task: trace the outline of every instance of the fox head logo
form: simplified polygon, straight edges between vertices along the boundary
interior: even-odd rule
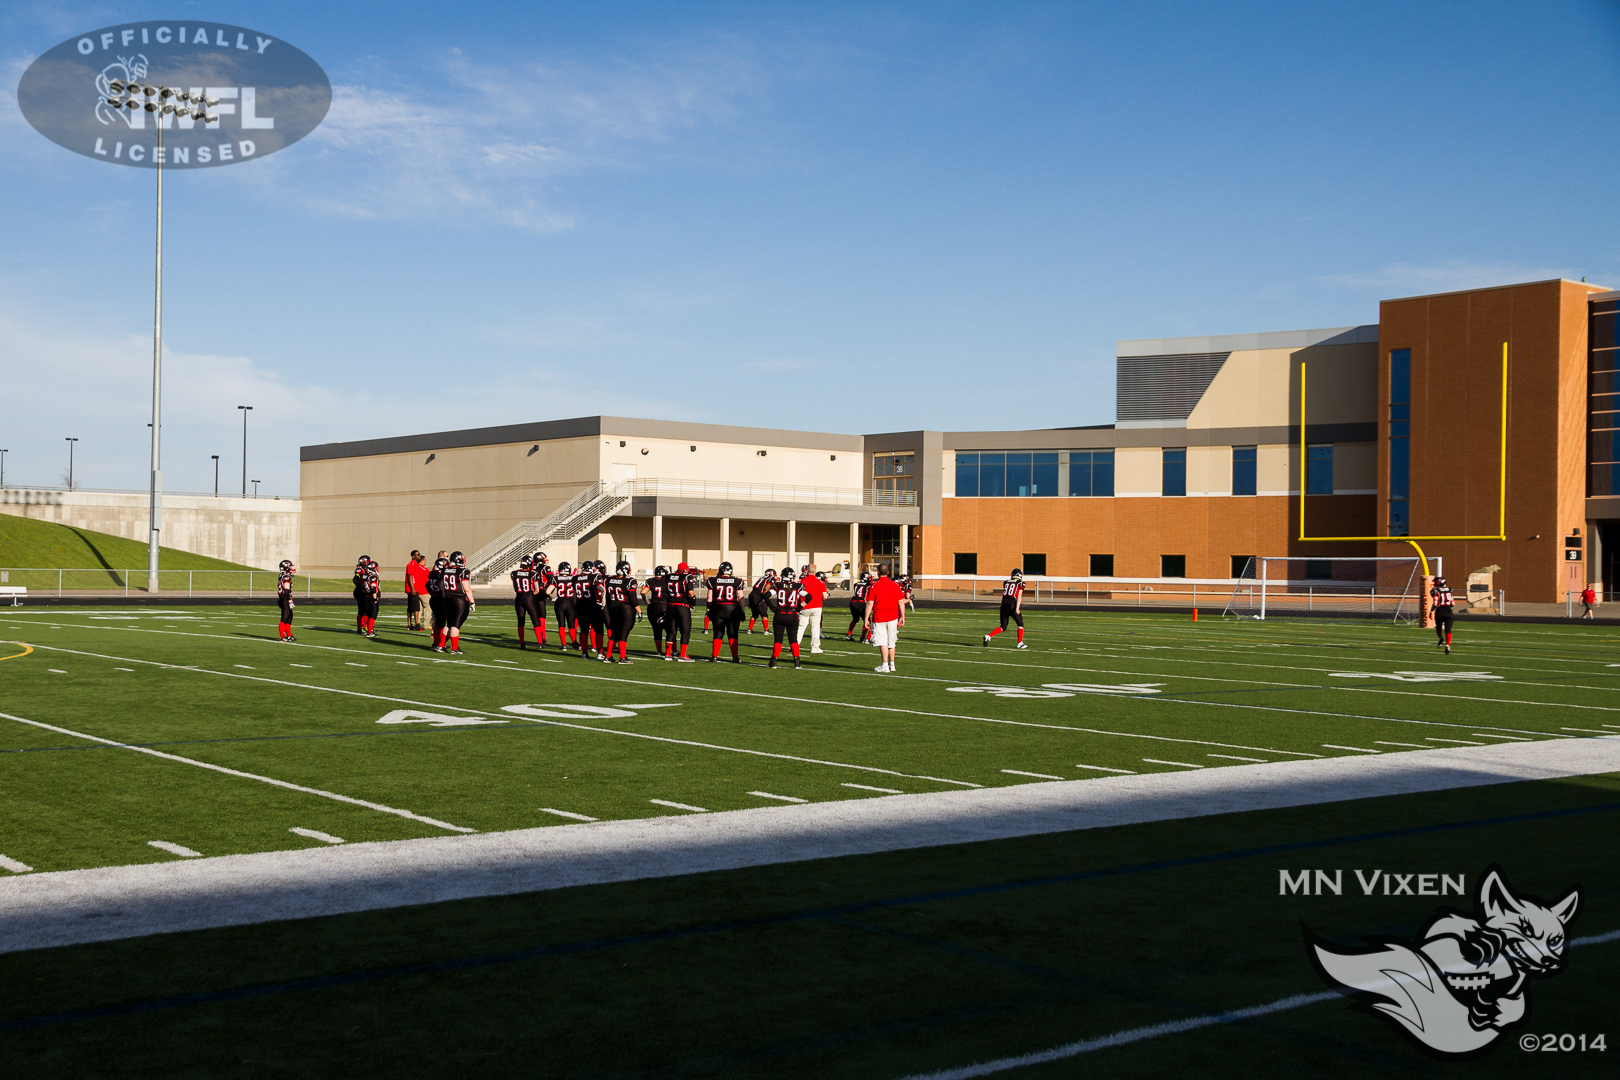
[[[1429,920],[1415,949],[1405,942],[1387,941],[1365,948],[1338,948],[1309,934],[1312,958],[1320,974],[1337,989],[1360,999],[1364,1006],[1391,1019],[1423,1047],[1446,1057],[1468,1056],[1486,1050],[1506,1028],[1524,1019],[1528,1012],[1527,980],[1557,974],[1564,965],[1568,926],[1576,916],[1581,902],[1578,886],[1554,904],[1514,892],[1494,867],[1481,882],[1473,916],[1446,910]]]

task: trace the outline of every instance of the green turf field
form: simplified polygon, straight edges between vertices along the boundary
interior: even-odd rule
[[[374,641],[356,636],[346,607],[300,607],[294,646],[276,642],[273,607],[0,609],[0,713],[0,854],[37,872],[174,860],[154,839],[208,856],[322,846],[293,828],[362,842],[922,792],[1597,735],[1620,732],[1611,631],[1590,627],[1465,622],[1450,657],[1421,629],[1347,621],[1193,622],[1185,616],[1034,612],[1027,651],[979,645],[988,613],[925,609],[903,631],[898,674],[876,675],[874,650],[835,638],[801,670],[764,668],[769,638],[745,636],[744,663],[677,665],[640,653],[629,667],[516,648],[507,605],[486,602],[467,626],[467,656],[447,660],[389,610]],[[353,1072],[591,1076],[905,1076],[1323,991],[1303,949],[1301,926],[1352,943],[1359,934],[1415,935],[1434,900],[1277,895],[1279,867],[1385,867],[1478,875],[1497,862],[1519,888],[1551,899],[1578,882],[1586,892],[1575,938],[1620,928],[1614,855],[1620,783],[1598,776],[1239,814],[0,955],[0,1050],[53,1075]],[[1183,1066],[1226,1077],[1279,1068],[1400,1076],[1461,1069],[1429,1059],[1386,1024],[1333,1001],[1152,1038],[1008,1075],[1159,1074]],[[1524,1054],[1519,1031],[1601,1034],[1613,1014],[1620,942],[1572,950],[1569,971],[1534,986],[1532,1018],[1467,1071],[1611,1075],[1609,1052]]]

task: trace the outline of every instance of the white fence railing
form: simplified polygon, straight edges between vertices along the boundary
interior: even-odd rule
[[[1195,608],[1221,605],[1223,609],[1236,592],[1256,586],[1254,579],[1214,579],[1127,577],[1073,577],[1025,575],[1025,600],[1041,604]],[[1273,579],[1266,584],[1272,596],[1287,599],[1287,609],[1326,612],[1378,611],[1402,596],[1372,582]],[[963,600],[990,603],[999,601],[1004,577],[986,575],[913,575],[914,595],[920,599]]]
[[[36,568],[0,567],[0,585],[21,586],[33,594],[64,596],[68,593],[143,594],[159,591],[176,594],[182,591],[178,583],[183,578],[185,596],[219,594],[244,594],[250,597],[274,595],[280,580],[277,570],[159,570],[157,586],[150,585],[148,568],[79,567],[75,568]],[[294,579],[294,594],[314,595],[316,577],[298,573]],[[348,579],[320,578],[323,593],[342,592],[352,588]]]
[[[631,480],[635,495],[698,499],[859,506],[916,506],[916,492],[879,489],[842,488],[802,485],[779,485],[742,482],[652,478]]]

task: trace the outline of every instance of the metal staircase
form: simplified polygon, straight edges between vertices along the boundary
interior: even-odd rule
[[[474,553],[468,560],[469,577],[474,585],[488,585],[514,569],[522,558],[560,541],[574,541],[599,526],[630,501],[634,490],[634,480],[607,482],[598,480],[541,521],[519,523]]]

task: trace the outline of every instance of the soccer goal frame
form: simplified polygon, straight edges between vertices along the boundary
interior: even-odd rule
[[[1423,617],[1422,599],[1429,570],[1422,558],[1416,555],[1363,557],[1251,556],[1228,600],[1222,616],[1264,620],[1272,613],[1386,617],[1393,622],[1419,622]],[[1438,556],[1428,558],[1436,575],[1442,572],[1443,559]],[[1294,572],[1302,563],[1306,572],[1302,577]]]

